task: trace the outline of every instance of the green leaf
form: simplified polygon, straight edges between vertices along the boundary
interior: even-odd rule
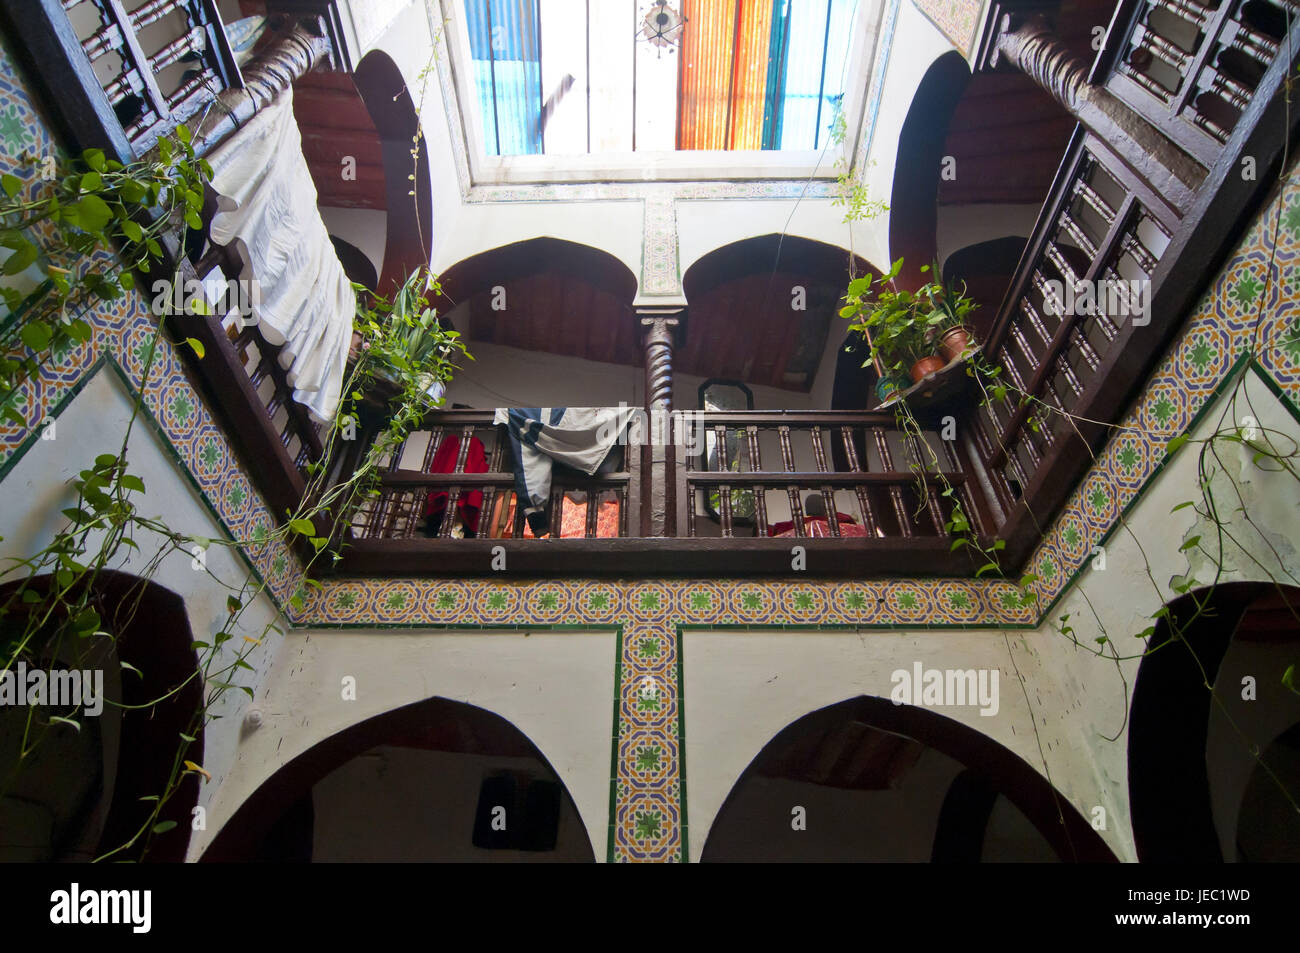
[[[107,167],[106,157],[104,152],[96,147],[83,151],[82,156],[82,160],[87,167],[97,172],[102,172],[106,171]]]
[[[233,595],[229,595],[227,599],[227,610],[232,615],[237,614],[242,608],[242,604],[238,598]]]
[[[87,195],[78,201],[75,206],[80,226],[84,230],[90,232],[98,232],[103,230],[113,218],[112,211],[104,201],[95,195]]]
[[[86,607],[78,614],[73,623],[74,630],[81,634],[88,634],[98,629],[100,625],[101,619],[98,613],[90,607]]]
[[[120,227],[124,235],[132,242],[140,242],[143,238],[143,228],[136,222],[128,219],[122,222]]]
[[[289,524],[290,528],[297,533],[310,537],[314,536],[316,531],[314,525],[310,520],[302,519],[292,519]]]
[[[139,677],[143,677],[143,673],[138,669],[129,663],[119,660],[120,668],[133,672]]]
[[[191,743],[195,743],[197,739],[195,737],[182,732],[179,732],[179,737],[185,741]]]
[[[202,343],[196,339],[192,338],[186,338],[184,343],[190,346],[199,358],[202,359],[205,357],[205,349]]]
[[[146,493],[146,488],[144,483],[139,477],[129,474],[123,474],[119,481],[121,486],[126,489],[142,493]]]
[[[173,820],[167,820],[154,825],[152,829],[152,833],[157,834],[163,834],[177,827],[177,822]]]
[[[1296,673],[1296,666],[1294,663],[1289,665],[1284,672],[1281,680],[1283,685],[1293,692],[1300,694],[1300,689],[1297,688],[1295,679]]]
[[[1185,444],[1189,441],[1190,437],[1188,434],[1182,434],[1172,439],[1167,443],[1166,450],[1166,454],[1173,454]]]
[[[192,137],[190,129],[184,124],[180,124],[176,126],[175,133],[176,137],[183,143],[187,143],[191,142]]]
[[[97,172],[92,171],[83,175],[80,180],[79,187],[82,192],[97,192],[102,188],[103,184],[102,176]]]
[[[968,540],[964,538],[960,538],[955,539],[950,547],[950,552],[954,551],[959,548],[968,544]]]
[[[1183,509],[1194,505],[1194,501],[1189,500],[1174,506],[1170,511],[1171,514]]]
[[[975,575],[977,578],[988,572],[996,571],[999,569],[999,565],[995,562],[989,562],[977,569]]]
[[[0,186],[8,197],[13,198],[21,189],[23,184],[21,180],[10,174],[5,174],[0,177]]]
[[[1201,539],[1201,535],[1196,535],[1185,541],[1179,548],[1179,552],[1184,552],[1197,546]]]
[[[1134,636],[1141,639],[1151,637],[1155,632],[1155,626],[1149,626]]]
[[[53,333],[53,329],[43,321],[33,320],[21,328],[19,337],[27,347],[36,352],[42,352],[49,346]]]
[[[72,719],[60,716],[51,716],[50,719],[51,723],[58,723],[70,725],[79,733],[81,727],[79,723]]]
[[[12,276],[21,273],[37,261],[40,252],[35,245],[25,239],[20,239],[20,244],[6,260],[3,267],[3,274]]]

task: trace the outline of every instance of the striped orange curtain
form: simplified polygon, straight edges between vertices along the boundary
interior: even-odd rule
[[[761,149],[773,0],[684,0],[682,11],[688,22],[683,34],[679,65],[677,149],[685,150]]]

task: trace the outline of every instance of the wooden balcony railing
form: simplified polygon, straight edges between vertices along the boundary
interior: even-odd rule
[[[354,539],[408,539],[427,534],[445,541],[465,532],[486,539],[533,539],[516,496],[511,447],[501,428],[493,427],[493,411],[460,411],[432,413],[425,429],[415,431],[380,464],[384,468],[379,496],[364,502],[350,522]],[[549,501],[549,536],[555,539],[626,538],[639,527],[639,454],[623,454],[614,452],[626,460],[626,467],[592,476],[556,466]],[[445,516],[435,530],[427,527],[425,515],[430,494],[446,494]],[[477,515],[469,528],[454,516],[470,493],[478,496]],[[470,446],[476,440],[482,444],[487,471],[467,472]],[[455,449],[451,472],[435,473],[429,471],[444,446]]]
[[[1286,86],[1300,59],[1300,23],[1290,20],[1291,0],[1126,0],[1116,11],[1109,36],[1087,80],[1052,43],[1027,28],[1000,49],[1016,54],[1038,44],[1019,64],[1064,104],[1079,104],[1077,127],[983,350],[1004,372],[1007,384],[1029,401],[989,402],[971,419],[980,466],[1005,517],[997,527],[1011,565],[1019,565],[1087,467],[1108,432],[1106,424],[1118,420],[1263,199],[1300,127],[1286,100]],[[1179,165],[1176,176],[1131,144],[1105,141],[1090,128],[1107,94],[1120,100],[1134,122],[1156,128]],[[1193,183],[1159,195],[1151,181],[1189,181]],[[1050,73],[1039,67],[1048,61],[1067,65]]]
[[[1282,0],[1140,0],[1124,5],[1129,27],[1123,48],[1106,80],[1106,87],[1148,119],[1204,166],[1211,166],[1255,96],[1263,76],[1282,50],[1290,18],[1300,12],[1300,3]]]
[[[20,37],[30,60],[43,67],[36,75],[71,141],[80,149],[95,147],[126,163],[146,153],[160,137],[193,117],[223,90],[243,84],[214,0],[147,0],[128,11],[122,0],[5,0],[0,4],[10,28]]]
[[[775,413],[673,413],[671,426],[678,446],[667,482],[675,483],[677,507],[666,537],[639,537],[641,447],[615,447],[625,464],[590,478],[556,466],[550,500],[548,534],[534,539],[521,517],[506,429],[492,426],[492,411],[437,411],[386,462],[379,495],[355,511],[340,573],[488,575],[501,569],[493,554],[501,546],[510,572],[539,575],[606,574],[767,574],[790,571],[793,546],[806,548],[809,572],[829,576],[900,572],[963,574],[974,569],[965,553],[953,552],[947,529],[954,501],[942,491],[951,485],[981,535],[989,529],[988,506],[964,450],[929,431],[910,436],[900,432],[894,415],[835,411]],[[451,473],[428,473],[445,439],[456,438]],[[470,441],[481,441],[486,472],[467,472]],[[477,494],[477,516],[448,518],[469,493]],[[440,495],[440,522],[431,528],[426,520],[431,495]],[[808,494],[820,497],[825,516],[815,519],[805,511]],[[780,461],[777,468],[764,467],[763,460]]]

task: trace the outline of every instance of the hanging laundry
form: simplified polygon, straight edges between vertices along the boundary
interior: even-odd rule
[[[446,474],[455,473],[461,445],[461,437],[455,434],[447,434],[441,440],[429,468],[430,473]],[[472,538],[477,534],[479,516],[483,499],[482,490],[462,490],[458,499],[457,508],[466,536]],[[448,491],[435,491],[430,493],[425,510],[427,535],[436,536],[440,530],[447,506],[449,495]],[[483,444],[477,437],[471,437],[466,454],[463,473],[485,473],[489,468]]]
[[[496,408],[494,423],[506,425],[511,438],[514,455],[516,490],[530,528],[535,536],[545,535],[549,529],[547,511],[551,490],[553,464],[558,462],[588,475],[595,474],[610,455],[610,450],[621,438],[629,422],[638,409],[623,406],[615,408]]]

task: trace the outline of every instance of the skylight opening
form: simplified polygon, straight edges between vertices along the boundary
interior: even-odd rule
[[[473,85],[486,156],[591,155],[685,151],[766,151],[813,152],[824,148],[843,96],[856,0],[618,0],[464,0]],[[683,28],[668,34],[674,45],[650,43],[644,29],[648,17],[664,25],[685,18]]]

